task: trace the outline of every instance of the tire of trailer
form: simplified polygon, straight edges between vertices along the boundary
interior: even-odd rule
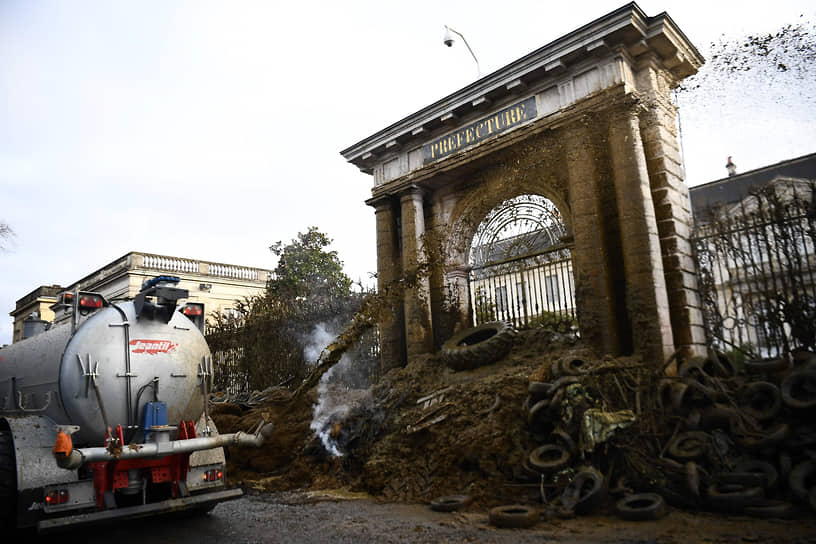
[[[456,371],[472,369],[489,364],[505,356],[511,348],[516,331],[510,323],[502,321],[486,323],[460,332],[454,335],[443,344],[440,355],[445,365]]]
[[[17,486],[16,467],[12,436],[10,432],[0,430],[0,529],[13,529],[16,525],[15,520],[16,506]]]

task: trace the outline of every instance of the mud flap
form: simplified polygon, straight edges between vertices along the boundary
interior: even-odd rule
[[[165,513],[180,512],[193,509],[206,509],[224,501],[240,498],[243,494],[243,490],[239,488],[226,490],[142,505],[88,513],[43,520],[37,523],[37,532],[43,534],[62,530],[128,519],[133,519]]]

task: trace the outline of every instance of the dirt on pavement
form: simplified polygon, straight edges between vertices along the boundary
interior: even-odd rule
[[[743,513],[740,493],[732,502],[709,503],[705,488],[717,483],[713,476],[732,471],[737,463],[756,458],[769,459],[788,468],[804,463],[813,453],[792,441],[806,415],[796,414],[785,444],[762,448],[745,448],[747,437],[728,431],[729,417],[705,429],[711,441],[694,460],[670,456],[668,446],[694,424],[697,405],[708,414],[712,405],[738,407],[736,391],[744,385],[737,377],[723,378],[709,387],[719,387],[716,398],[689,397],[692,413],[680,413],[669,403],[670,389],[664,369],[635,358],[599,357],[572,337],[539,329],[520,332],[506,358],[472,370],[452,371],[436,355],[419,358],[384,375],[370,391],[350,390],[335,382],[327,388],[337,397],[346,399],[345,409],[322,430],[342,455],[332,456],[310,426],[319,394],[316,388],[296,397],[284,388],[268,390],[264,401],[255,407],[216,402],[211,411],[221,433],[253,428],[261,417],[275,424],[274,439],[260,450],[231,449],[228,456],[231,481],[261,492],[344,490],[363,493],[373,501],[426,504],[441,496],[466,495],[471,502],[459,510],[458,516],[483,515],[489,508],[510,504],[528,505],[551,524],[565,523],[582,531],[598,526],[605,531],[632,523],[614,517],[616,500],[631,492],[658,491],[676,510],[658,523],[661,531],[675,519],[678,529],[711,522],[738,529],[735,515]],[[762,494],[793,507],[775,511],[812,530],[814,511],[783,484],[776,484]],[[575,476],[589,466],[603,475],[603,486],[583,510],[565,498]],[[570,455],[566,464],[547,470],[530,465],[531,452],[544,444],[556,444]],[[773,532],[785,523],[752,518],[752,524]],[[755,434],[791,415],[787,411],[772,422],[753,427]],[[543,403],[539,391],[555,385]],[[587,421],[596,423],[595,433],[587,433]],[[698,489],[690,488],[691,475],[697,478]]]

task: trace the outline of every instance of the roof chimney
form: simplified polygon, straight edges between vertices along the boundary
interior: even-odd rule
[[[732,158],[730,155],[727,160],[726,168],[728,172],[728,176],[731,177],[736,175],[736,165],[732,162]]]

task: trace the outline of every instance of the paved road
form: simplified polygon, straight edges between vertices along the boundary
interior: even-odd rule
[[[204,543],[237,544],[269,542],[290,544],[403,543],[413,544],[438,543],[485,543],[508,544],[553,541],[576,543],[603,542],[621,544],[648,542],[777,542],[816,543],[816,518],[792,521],[733,518],[726,519],[708,514],[692,514],[675,511],[659,522],[626,522],[608,516],[539,522],[534,528],[523,530],[498,529],[488,525],[486,512],[436,513],[422,505],[382,504],[366,500],[329,500],[301,493],[251,495],[218,505],[209,515],[193,517],[167,517],[123,523],[37,538],[25,537],[25,543],[62,541],[66,539],[93,544],[181,544]]]

